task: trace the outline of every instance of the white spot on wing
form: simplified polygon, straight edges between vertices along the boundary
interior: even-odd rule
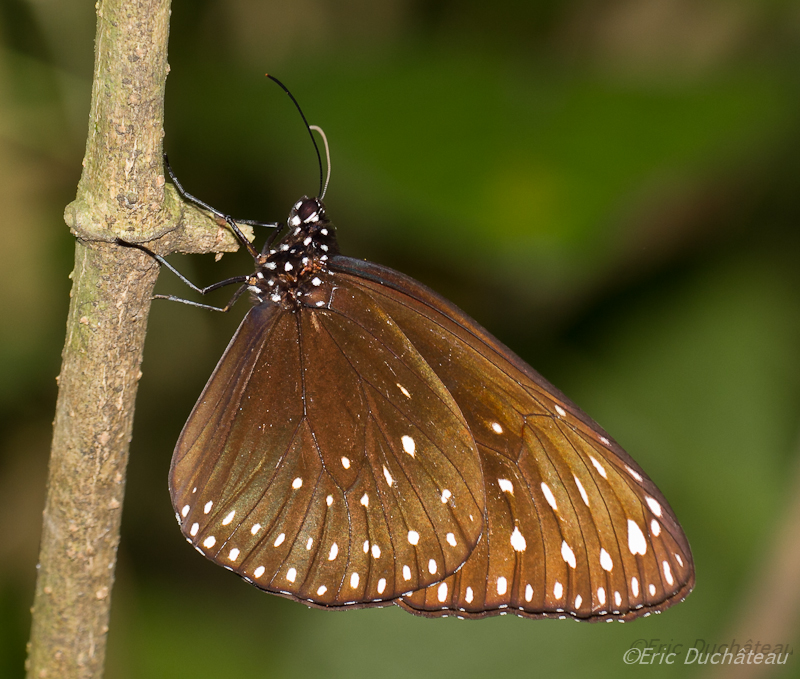
[[[296,569],[293,567],[288,570],[286,579],[291,582],[295,582],[296,577],[297,573]]]
[[[655,536],[659,536],[661,529],[660,525],[656,519],[652,519],[650,525],[651,529],[651,533]]]
[[[386,584],[386,580],[385,578],[381,578],[378,583],[377,588],[378,593],[381,594],[385,591]]]
[[[446,534],[446,539],[449,545],[450,544],[453,548],[457,545],[456,537],[455,539],[454,533],[450,532]]]
[[[637,472],[629,466],[625,464],[625,467],[629,474],[639,482],[643,482],[643,477]]]
[[[349,469],[350,467],[350,459],[345,456],[344,455],[341,459],[341,463],[342,465],[345,469]]]
[[[313,538],[311,537],[309,537],[307,543],[306,542],[306,547],[307,551],[310,550],[313,544]]]
[[[279,546],[284,542],[285,538],[285,533],[280,533],[282,534],[279,534],[274,542],[274,547],[278,547]]]
[[[205,504],[204,509],[204,514],[208,514],[210,511],[213,505],[213,501],[209,501]]]
[[[252,535],[255,535],[261,528],[261,524],[257,523],[256,523],[252,526],[250,531]]]
[[[635,597],[639,595],[639,583],[637,578],[636,577],[632,577],[630,582],[632,594]]]
[[[383,467],[383,471],[386,481],[389,486],[392,486],[394,482],[392,476],[391,476],[389,471],[385,465]]]
[[[209,536],[202,543],[204,547],[208,549],[212,548],[215,544],[217,539],[213,536]]]
[[[511,544],[515,551],[520,552],[525,551],[526,547],[526,541],[524,537],[519,530],[519,528],[515,526],[514,530],[511,535],[510,540]]]
[[[331,561],[335,560],[338,554],[338,546],[336,542],[334,542],[331,547],[329,553],[328,560]]]
[[[600,564],[602,568],[608,572],[612,571],[613,567],[613,563],[612,559],[607,551],[603,548],[601,548],[600,553]]]
[[[656,592],[656,588],[654,584],[650,584],[648,588],[648,590],[651,596],[654,596]]]
[[[674,585],[674,580],[669,563],[665,560],[663,560],[662,563],[663,570],[666,580],[669,585]]]
[[[532,584],[527,584],[525,590],[525,599],[528,603],[532,600],[533,596],[533,589],[531,585]]]
[[[411,573],[410,569],[408,565],[404,565],[402,570],[403,574],[403,578],[407,581],[411,579]]]
[[[193,537],[197,535],[199,528],[199,524],[197,523],[193,523],[190,530],[190,535]]]
[[[472,588],[468,586],[466,589],[465,596],[467,603],[471,603],[473,600],[473,592]]]
[[[541,483],[541,488],[546,500],[553,510],[557,512],[557,506],[555,498],[551,490],[548,485],[544,482]]]
[[[373,558],[379,558],[381,553],[380,547],[376,544],[373,544],[371,549]]]
[[[497,577],[497,592],[500,596],[506,594],[507,590],[507,580],[504,576]]]
[[[430,559],[428,565],[428,569],[430,574],[434,574],[436,573],[438,569],[436,561],[434,559]]]
[[[582,499],[587,507],[589,506],[589,501],[588,496],[583,486],[577,476],[573,476],[574,480],[579,491]]]
[[[413,457],[415,456],[415,442],[413,438],[407,435],[403,435],[401,439],[404,451],[408,454]]]
[[[327,506],[331,506],[333,502],[333,498],[332,495],[328,495],[326,498],[326,502]]]
[[[497,422],[492,422],[491,427],[495,433],[499,434],[503,434],[503,429],[501,425]]]
[[[234,548],[230,551],[229,558],[232,562],[239,558],[238,557],[240,553],[240,551],[238,548]]]
[[[575,599],[574,606],[575,609],[579,609],[581,605],[582,601],[582,597],[581,595],[577,595]]]
[[[622,599],[619,591],[615,591],[614,594],[615,604],[617,607],[621,606]]]
[[[498,484],[501,491],[507,492],[513,494],[513,485],[511,481],[503,478],[498,478]]]
[[[655,499],[651,497],[646,495],[645,500],[648,506],[653,513],[658,517],[662,516],[662,510],[661,506]]]
[[[560,417],[565,417],[567,413],[566,412],[561,406],[556,404],[555,409],[557,413]]]
[[[645,555],[647,548],[647,544],[644,536],[637,523],[630,519],[629,518],[628,523],[628,544],[630,552],[635,555],[636,554]]]
[[[561,583],[557,581],[556,581],[554,585],[554,589],[553,591],[554,595],[557,600],[562,598],[563,592],[563,587]]]
[[[562,541],[561,552],[562,557],[565,562],[569,564],[571,568],[576,569],[576,559],[573,551],[567,543],[566,541]]]
[[[606,601],[606,596],[605,591],[603,587],[598,587],[597,592],[597,597],[600,604],[601,605],[605,605]]]
[[[181,512],[181,516],[185,518],[188,514],[190,510],[190,506],[187,504],[182,508]]]
[[[254,575],[256,578],[260,578],[264,573],[265,571],[265,567],[263,566],[258,566],[254,571]]]
[[[359,503],[365,507],[368,507],[369,503],[369,498],[367,493],[365,493],[362,497]]]
[[[226,525],[230,524],[233,519],[235,515],[235,510],[233,510],[226,515],[222,522],[222,525]]]
[[[451,491],[447,489],[443,489],[441,496],[441,503],[445,503],[449,500],[452,495]]]
[[[408,542],[412,545],[417,545],[419,541],[419,536],[418,532],[414,530],[410,530],[408,533]]]
[[[298,477],[293,480],[292,484],[292,488],[294,489],[298,489],[302,486],[303,482],[302,478]]]
[[[351,575],[350,580],[350,584],[351,588],[357,588],[359,583],[359,577],[358,573],[354,572]]]
[[[438,601],[442,603],[446,601],[448,591],[448,587],[446,582],[441,582],[437,590],[437,597]]]
[[[603,478],[607,478],[607,474],[605,469],[592,455],[588,455],[592,464],[598,472]]]
[[[411,394],[410,393],[404,386],[397,382],[397,386],[401,391],[407,398],[411,398]]]
[[[317,595],[320,596],[324,595],[327,590],[327,588],[325,585],[321,585],[317,590]]]

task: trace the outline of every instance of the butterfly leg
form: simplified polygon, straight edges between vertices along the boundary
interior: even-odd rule
[[[141,244],[131,243],[118,238],[116,240],[118,245],[137,249],[150,256],[173,273],[185,284],[197,293],[204,295],[214,290],[237,283],[246,283],[249,276],[238,276],[226,279],[202,288],[198,287],[182,274],[164,258]],[[155,295],[152,299],[164,299],[211,310],[227,312],[243,293],[247,286],[242,284],[225,307],[217,307],[200,303],[170,295]]]
[[[274,229],[272,233],[268,237],[262,249],[262,255],[266,255],[269,253],[272,244],[283,229],[285,225],[281,222],[266,223],[253,220],[237,220],[237,224],[245,224],[253,226],[261,226]]]
[[[183,198],[188,201],[210,212],[219,218],[223,219],[240,242],[255,259],[259,254],[250,241],[244,235],[238,227],[237,221],[189,193],[184,188],[174,173],[169,163],[167,154],[164,154],[164,164],[173,184]],[[242,220],[242,223],[250,225],[263,226],[276,229],[276,233],[281,225],[278,223],[265,223],[252,220]]]
[[[283,228],[284,224],[281,222],[270,222],[266,223],[255,220],[243,219],[235,220],[237,224],[244,224],[253,226],[257,226],[275,229],[277,231]]]
[[[155,295],[152,299],[164,299],[204,309],[226,313],[229,311],[238,299],[247,288],[247,285],[241,285],[234,294],[228,303],[223,308],[196,302],[171,295]],[[239,281],[241,277],[226,280],[204,289],[206,291]]]

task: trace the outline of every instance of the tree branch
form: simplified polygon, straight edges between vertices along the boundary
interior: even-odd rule
[[[169,0],[105,0],[98,3],[94,77],[87,146],[76,200],[65,210],[65,220],[77,238],[73,282],[55,420],[27,669],[29,678],[102,677],[128,452],[150,300],[158,271],[157,263],[140,251],[115,245],[117,237],[130,242],[145,242],[158,253],[235,251],[235,238],[208,215],[182,203],[171,185],[165,186],[162,157],[164,87],[166,78]]]

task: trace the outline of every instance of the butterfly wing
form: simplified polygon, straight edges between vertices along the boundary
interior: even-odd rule
[[[529,617],[572,616],[584,619],[627,619],[662,610],[686,597],[694,583],[693,561],[688,542],[666,499],[638,465],[603,430],[552,385],[449,302],[407,276],[378,265],[339,256],[330,263],[349,282],[361,288],[393,319],[448,389],[464,415],[479,449],[486,495],[485,531],[479,545],[459,572],[437,584],[405,596],[398,602],[409,611],[430,616],[454,614],[464,617],[480,617],[511,612]]]
[[[325,607],[383,605],[404,593],[424,588],[455,572],[473,551],[482,531],[485,505],[479,457],[470,431],[454,399],[391,318],[364,292],[328,277],[315,293],[325,305],[286,310],[275,304],[256,305],[249,311],[218,365],[185,426],[175,450],[170,473],[170,491],[178,520],[187,539],[204,555],[265,590]]]

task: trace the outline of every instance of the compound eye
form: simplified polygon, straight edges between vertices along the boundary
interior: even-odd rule
[[[320,221],[324,216],[324,208],[318,199],[304,199],[298,209],[297,213],[303,223],[314,223]]]

